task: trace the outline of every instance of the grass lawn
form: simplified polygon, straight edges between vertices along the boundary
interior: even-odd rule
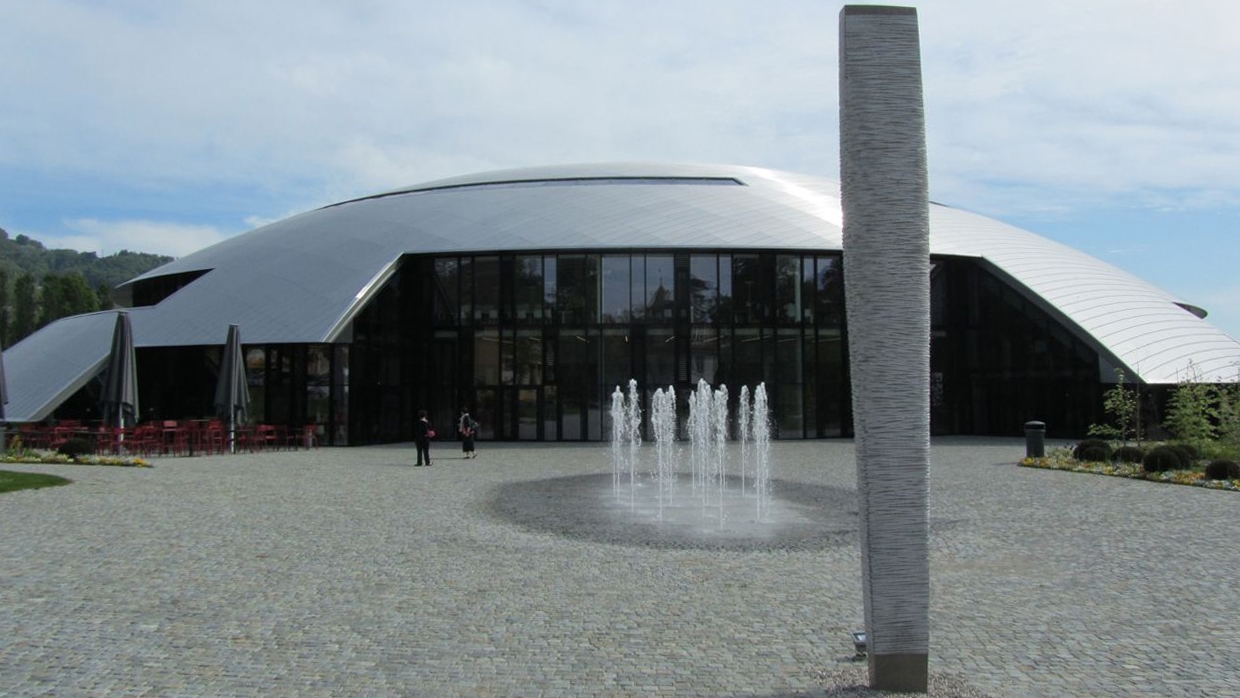
[[[50,474],[16,472],[0,470],[0,493],[29,489],[66,485],[73,481],[66,478]]]

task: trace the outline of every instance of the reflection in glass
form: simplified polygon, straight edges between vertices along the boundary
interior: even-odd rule
[[[480,386],[493,386],[499,384],[499,373],[500,353],[499,334],[497,330],[480,330],[475,333],[474,356],[474,384]]]
[[[545,386],[543,390],[543,439],[549,441],[560,439],[558,425],[559,423],[557,413],[558,409],[556,395],[556,386]]]
[[[624,330],[607,329],[603,331],[603,336],[601,369],[603,373],[603,386],[608,395],[618,386],[623,391],[627,390],[628,380],[633,377],[631,367],[631,346],[629,334]]]
[[[630,260],[628,255],[604,255],[602,259],[602,294],[601,323],[626,323],[630,321]]]
[[[454,325],[459,322],[460,312],[460,264],[456,258],[442,258],[434,260],[434,278],[433,283],[435,295],[435,301],[433,310],[434,322],[440,325]]]
[[[779,322],[799,322],[800,318],[801,296],[800,278],[801,274],[800,261],[799,257],[794,255],[776,255],[775,280],[776,304]]]
[[[715,255],[692,255],[690,259],[690,306],[691,323],[712,323],[716,321],[718,306],[718,276],[717,259]]]
[[[518,330],[515,348],[516,385],[537,385],[542,383],[543,351],[543,344],[540,330]]]
[[[646,290],[645,301],[647,318],[653,321],[670,321],[674,316],[675,283],[674,274],[674,260],[672,255],[647,255],[646,260],[646,273],[645,284]]]
[[[694,326],[691,331],[690,342],[690,385],[696,385],[699,380],[705,380],[708,384],[715,385],[724,382],[718,374],[719,367],[718,350],[718,332],[714,327],[706,326]]]
[[[250,403],[247,412],[247,419],[254,423],[266,421],[265,380],[266,357],[264,348],[254,347],[245,350],[246,370],[250,396]]]
[[[755,386],[764,381],[762,368],[761,337],[760,330],[756,328],[736,328],[733,346],[733,375],[730,380],[737,385],[744,385]]]
[[[560,322],[578,324],[584,323],[591,324],[597,322],[598,288],[598,255],[562,255],[558,261],[558,283],[556,301]]]
[[[514,380],[515,370],[514,364],[515,358],[514,339],[511,330],[507,330],[500,333],[500,382],[504,385],[512,385]]]
[[[545,316],[549,319],[556,317],[557,283],[557,257],[548,255],[544,260],[543,273],[543,300],[545,307]]]
[[[306,369],[306,403],[305,422],[320,424],[327,423],[330,412],[331,364],[329,350],[331,345],[311,345],[307,348]]]
[[[650,385],[665,388],[674,384],[674,352],[673,333],[672,329],[652,328],[647,332],[646,351],[646,359],[647,379]]]
[[[751,255],[738,255],[733,256],[732,273],[734,322],[738,324],[755,324],[761,322],[765,316],[764,305],[762,301],[764,295],[759,256],[755,254]]]
[[[478,423],[477,437],[482,440],[494,439],[496,435],[496,430],[495,426],[498,413],[496,391],[492,389],[478,389],[476,393],[476,402],[472,415]]]
[[[522,389],[517,392],[518,405],[517,410],[517,440],[536,440],[538,436],[538,389]]]
[[[818,256],[817,261],[817,288],[815,294],[815,307],[818,323],[822,325],[840,325],[843,321],[843,280],[839,256]]]
[[[499,258],[492,256],[487,257],[475,257],[474,262],[474,278],[475,286],[474,309],[474,318],[476,324],[492,324],[498,322],[499,318],[500,294],[500,277]]]
[[[519,256],[515,258],[513,286],[515,313],[515,320],[519,323],[541,322],[543,314],[544,282],[542,256]]]

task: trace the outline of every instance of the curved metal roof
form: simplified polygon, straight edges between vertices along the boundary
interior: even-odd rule
[[[229,324],[238,324],[247,344],[332,342],[346,336],[352,318],[406,254],[521,250],[705,248],[840,250],[842,243],[838,184],[831,180],[753,167],[714,165],[626,163],[547,166],[490,172],[446,179],[328,206],[273,223],[178,259],[121,286],[122,295],[136,282],[190,272],[207,272],[156,305],[130,311],[138,347],[220,344]],[[931,205],[931,253],[979,258],[1099,349],[1103,356],[1149,383],[1173,383],[1183,378],[1190,359],[1206,380],[1233,380],[1240,357],[1240,344],[1188,310],[1189,304],[1104,262],[1037,235],[976,214],[935,204]],[[86,317],[61,320],[11,349],[4,357],[12,368],[72,328],[94,323]],[[79,360],[61,359],[64,374],[88,373],[103,357],[93,342],[81,341]],[[44,402],[40,408],[8,406],[12,421],[49,409]],[[106,336],[98,345],[106,355]]]

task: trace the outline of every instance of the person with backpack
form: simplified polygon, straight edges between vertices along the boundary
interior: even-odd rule
[[[458,430],[462,443],[462,449],[465,459],[471,459],[477,457],[475,439],[478,424],[469,413],[468,408],[462,408],[460,417],[458,421]]]
[[[419,410],[417,419],[414,424],[414,437],[417,450],[417,461],[414,466],[422,466],[425,459],[425,466],[432,466],[429,450],[431,438],[434,438],[435,433],[428,420],[427,410]]]

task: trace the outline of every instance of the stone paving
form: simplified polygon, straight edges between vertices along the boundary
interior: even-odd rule
[[[478,460],[461,460],[454,443],[436,444],[434,468],[414,468],[412,448],[394,446],[158,460],[154,469],[12,465],[5,469],[59,473],[76,480],[71,486],[0,495],[0,696],[828,696],[824,675],[858,673],[847,631],[863,626],[851,442],[777,442],[774,491],[810,518],[818,533],[718,544],[703,531],[682,539],[650,536],[651,522],[608,523],[590,513],[614,507],[614,496],[579,494],[583,482],[611,483],[607,445],[481,445]],[[1240,494],[1016,467],[1024,445],[1008,438],[935,441],[931,479],[932,675],[962,678],[970,688],[990,696],[1240,696]]]

